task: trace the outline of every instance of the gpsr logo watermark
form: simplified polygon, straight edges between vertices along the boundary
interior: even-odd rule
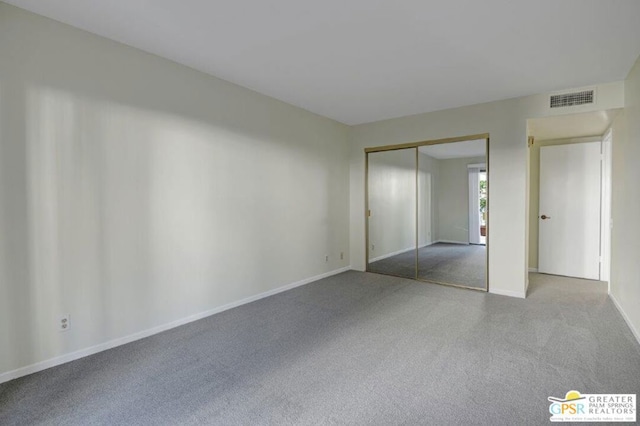
[[[636,394],[581,394],[578,391],[572,390],[567,392],[564,398],[548,397],[550,404],[549,411],[552,415],[550,420],[561,422],[565,421],[582,422],[636,422]]]

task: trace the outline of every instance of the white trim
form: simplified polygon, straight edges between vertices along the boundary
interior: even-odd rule
[[[405,249],[401,250],[384,255],[371,259],[369,259],[369,263],[371,263],[391,257],[414,250],[416,248],[412,247]],[[429,242],[422,245],[418,246],[418,249],[426,247],[437,243],[441,241],[432,241],[434,242]],[[463,243],[466,244],[468,243]]]
[[[442,240],[438,240],[433,244],[438,243],[446,243],[455,244],[470,245],[470,243],[465,241],[446,240],[444,240],[440,239]]]
[[[224,311],[246,304],[325,278],[345,272],[352,269],[351,266],[341,268],[295,282],[252,296],[214,308],[210,310],[196,314],[126,336],[108,341],[103,343],[42,361],[33,364],[0,374],[0,383],[2,383],[75,360],[160,333],[167,330],[195,321],[199,320]]]
[[[528,272],[536,273],[538,272],[538,268],[530,267],[528,268]]]
[[[613,294],[609,293],[609,296],[618,310],[628,326],[634,336],[640,345],[640,331],[637,330],[632,323],[630,319],[625,312],[621,306],[613,295]]]
[[[613,132],[610,127],[605,133],[602,139],[601,146],[601,207],[600,230],[600,280],[609,282],[608,287],[610,292],[611,242],[611,231],[612,179],[612,164]]]
[[[508,290],[504,290],[498,289],[492,287],[489,289],[489,293],[499,295],[512,297],[521,298],[526,298],[526,294],[525,292],[521,292]]]
[[[369,259],[369,263],[371,263],[391,257],[410,251],[415,250],[415,247],[409,247],[411,248],[404,249],[386,254],[372,259]]]

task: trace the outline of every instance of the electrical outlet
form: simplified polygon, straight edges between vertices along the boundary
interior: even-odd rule
[[[344,260],[344,254],[342,251],[340,254],[340,260]]]
[[[325,262],[328,262],[329,260],[329,256],[327,255],[325,255]]]
[[[65,331],[69,330],[70,326],[70,315],[68,314],[62,314],[59,316],[58,323],[58,330],[61,331]]]

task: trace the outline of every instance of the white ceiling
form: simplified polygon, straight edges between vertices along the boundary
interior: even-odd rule
[[[180,0],[4,0],[11,4],[178,62],[347,124],[354,124],[513,97],[624,79],[640,52],[640,0],[525,0],[321,0]]]
[[[478,139],[480,140],[475,140],[451,143],[439,144],[418,147],[419,151],[437,159],[448,159],[459,158],[480,157],[486,155],[486,139]]]
[[[601,136],[608,129],[619,110],[614,109],[610,110],[548,117],[528,120],[528,135],[534,136],[537,141],[557,139],[576,138],[590,136]]]

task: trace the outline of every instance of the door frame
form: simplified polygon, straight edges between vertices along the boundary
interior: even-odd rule
[[[365,158],[365,172],[364,187],[365,207],[364,211],[365,221],[365,270],[369,273],[369,219],[370,215],[369,202],[369,153],[408,149],[415,149],[416,199],[415,206],[416,230],[415,234],[416,243],[415,268],[416,274],[413,279],[420,281],[486,292],[489,292],[489,258],[490,224],[490,133],[477,134],[455,137],[398,144],[364,148]],[[418,229],[418,193],[419,165],[418,160],[419,156],[418,147],[424,146],[460,142],[473,140],[484,139],[486,143],[485,151],[486,155],[487,191],[487,197],[486,242],[485,289],[457,284],[423,280],[418,277],[418,240],[419,236]]]
[[[613,129],[609,128],[602,137],[601,148],[601,222],[600,230],[601,234],[601,246],[600,255],[601,259],[600,268],[600,281],[608,281],[608,291],[610,294],[611,280],[611,230],[613,225],[612,220],[612,160],[613,138],[614,138]]]

